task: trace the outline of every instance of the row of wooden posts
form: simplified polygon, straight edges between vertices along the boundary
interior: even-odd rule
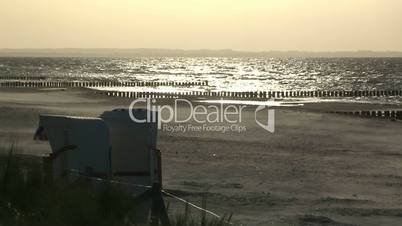
[[[2,75],[4,76],[0,76],[0,80],[34,80],[32,81],[39,80],[45,80],[49,77],[43,76],[6,76]]]
[[[376,96],[402,96],[402,91],[377,91],[373,92],[369,91],[324,91],[272,91],[250,92],[239,92],[217,91],[207,91],[177,92],[142,92],[108,91],[98,91],[98,93],[108,96],[130,98],[168,98],[191,97],[215,97],[257,99],[281,98],[292,97],[353,97]],[[338,95],[332,95],[336,93]]]
[[[357,90],[351,91],[337,90],[333,91],[317,90],[313,91],[270,91],[248,92],[213,91],[169,92],[170,93],[148,92],[132,92],[110,91],[103,91],[104,94],[109,96],[130,97],[168,98],[171,97],[195,96],[202,97],[229,97],[236,98],[259,99],[277,98],[296,97],[370,97],[393,96],[402,96],[402,90]],[[95,82],[65,81],[8,81],[4,82],[0,82],[0,87],[20,88],[23,87],[48,88],[82,87],[151,87],[166,86],[181,87],[204,86],[208,85],[208,81],[194,82]]]
[[[51,88],[58,87],[153,87],[166,86],[185,87],[204,86],[208,86],[208,81],[183,82],[158,82],[130,81],[126,82],[110,81],[49,81],[45,80],[33,81],[24,81],[21,80],[17,81],[6,81],[0,82],[0,87],[8,87],[12,88],[27,87]]]
[[[398,110],[373,110],[369,111],[333,111],[328,113],[331,113],[345,115],[355,116],[367,118],[378,118],[394,120],[402,120],[402,111]]]

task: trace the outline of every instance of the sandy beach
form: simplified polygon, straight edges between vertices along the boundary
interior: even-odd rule
[[[270,133],[260,128],[254,121],[254,110],[246,108],[242,118],[248,130],[243,133],[199,132],[173,133],[160,130],[158,137],[158,148],[162,151],[164,188],[169,190],[194,203],[200,204],[203,194],[207,194],[207,208],[219,214],[233,213],[233,221],[239,224],[252,226],[265,225],[401,225],[402,219],[402,123],[388,120],[372,119],[324,113],[333,110],[384,109],[402,107],[366,104],[326,103],[311,103],[303,106],[277,108],[275,114],[275,133]],[[0,89],[0,144],[7,145],[15,139],[23,154],[36,155],[40,156],[50,152],[50,148],[47,142],[32,141],[33,135],[38,123],[38,115],[45,113],[84,116],[99,116],[103,111],[118,108],[127,108],[130,103],[129,99],[101,96],[84,89],[50,90],[26,89]],[[172,203],[172,208],[184,208],[172,200],[166,199]]]

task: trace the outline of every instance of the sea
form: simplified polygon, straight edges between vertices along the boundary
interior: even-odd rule
[[[325,90],[402,90],[402,58],[269,58],[215,57],[149,57],[127,58],[96,58],[74,57],[65,58],[61,57],[48,58],[30,57],[0,57],[0,77],[14,76],[19,77],[43,77],[53,81],[118,81],[123,82],[127,81],[148,82],[187,82],[208,81],[208,85],[187,88],[179,87],[158,87],[170,91],[180,89],[215,91],[246,92],[251,91],[270,91]],[[109,90],[137,91],[140,87],[102,87],[97,89]],[[379,101],[385,102],[390,101],[383,98]],[[147,88],[141,87],[142,91]]]

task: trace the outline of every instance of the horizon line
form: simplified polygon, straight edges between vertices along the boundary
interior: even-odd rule
[[[255,51],[248,51],[228,49],[175,49],[153,48],[14,48],[0,48],[0,57],[94,57],[117,58],[144,57],[257,57],[280,58],[402,58],[402,51],[383,51],[363,50],[347,51],[349,50],[337,51],[323,51],[283,50]]]

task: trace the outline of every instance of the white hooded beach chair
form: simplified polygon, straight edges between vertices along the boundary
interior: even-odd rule
[[[151,186],[156,183],[161,184],[161,165],[160,152],[156,149],[157,129],[156,113],[143,109],[131,109],[133,115],[137,118],[145,118],[150,117],[149,121],[142,123],[134,122],[130,117],[128,109],[116,109],[116,110],[104,112],[99,118],[89,118],[53,115],[41,115],[38,129],[35,135],[35,139],[45,140],[49,140],[52,151],[48,158],[51,162],[52,176],[57,177],[65,175],[72,171],[89,176],[100,177],[113,177],[113,179],[127,183],[145,186]],[[131,189],[139,192],[145,189]]]
[[[112,111],[106,111],[98,118],[88,118],[52,115],[41,115],[38,129],[34,138],[41,140],[49,140],[52,152],[46,159],[50,166],[52,176],[58,178],[70,175],[71,171],[75,175],[67,178],[73,181],[81,176],[87,177],[96,177],[96,186],[103,182],[98,180],[99,177],[113,177],[113,179],[121,182],[126,190],[137,196],[137,204],[139,208],[136,212],[138,223],[144,223],[149,216],[148,214],[150,209],[153,221],[160,219],[163,225],[170,225],[165,205],[162,197],[161,188],[162,177],[160,152],[156,149],[157,133],[157,113],[143,109],[130,109],[131,115],[138,119],[148,119],[144,122],[136,122],[131,119],[128,109],[117,109]]]

